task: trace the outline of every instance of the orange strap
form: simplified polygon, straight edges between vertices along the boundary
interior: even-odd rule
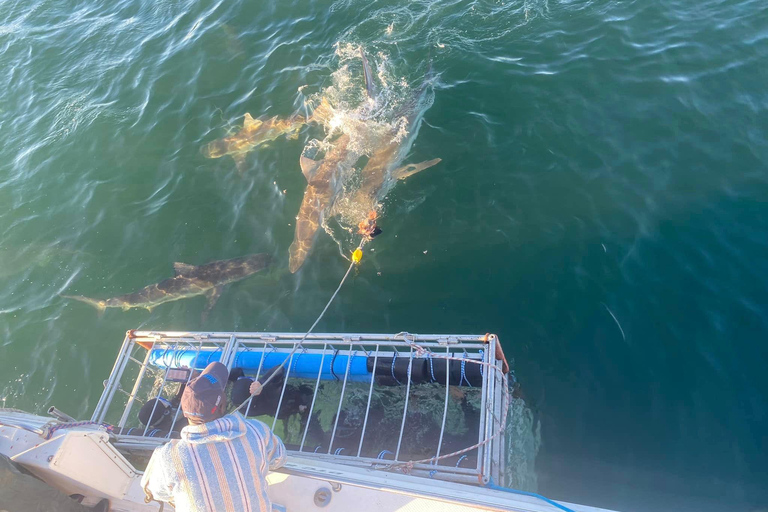
[[[136,343],[140,346],[147,350],[151,350],[154,346],[154,342],[146,341],[137,341]],[[134,329],[132,329],[126,332],[128,333],[126,334],[128,338],[132,339],[136,338]]]
[[[509,373],[509,365],[507,361],[502,348],[499,340],[497,336],[490,333],[486,333],[484,337],[483,342],[487,344],[489,343],[491,337],[496,338],[495,351],[495,358],[502,361],[502,371],[505,375]]]

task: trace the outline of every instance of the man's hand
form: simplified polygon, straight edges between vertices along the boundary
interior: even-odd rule
[[[250,386],[249,389],[251,395],[253,396],[257,396],[261,393],[262,389],[262,385],[258,380],[254,380]]]

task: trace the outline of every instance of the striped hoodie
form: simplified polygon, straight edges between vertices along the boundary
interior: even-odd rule
[[[142,487],[150,492],[155,500],[173,503],[177,512],[271,512],[265,477],[268,471],[281,467],[285,462],[285,448],[281,440],[262,422],[255,420],[246,420],[240,413],[233,413],[205,424],[185,426],[181,432],[181,439],[171,441],[155,450],[141,481]]]

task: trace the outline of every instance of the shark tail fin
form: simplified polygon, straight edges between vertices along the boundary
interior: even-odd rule
[[[330,104],[327,98],[323,97],[320,103],[314,110],[307,122],[315,122],[321,124],[325,124],[329,121],[333,114],[333,109]]]
[[[401,167],[393,171],[393,176],[398,180],[405,179],[421,171],[431,167],[441,162],[440,158],[430,160],[426,161],[415,164],[409,164]]]
[[[82,296],[65,295],[61,295],[62,298],[71,299],[88,304],[92,306],[101,312],[105,311],[106,307],[106,301],[102,300],[93,299],[88,297]]]

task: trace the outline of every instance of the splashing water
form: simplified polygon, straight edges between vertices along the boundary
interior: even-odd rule
[[[391,173],[405,157],[418,130],[421,115],[433,102],[432,94],[424,95],[426,83],[419,89],[414,89],[406,78],[400,74],[387,53],[379,50],[372,62],[372,79],[376,81],[375,94],[369,98],[365,85],[362,55],[367,50],[359,45],[341,42],[336,44],[335,54],[338,60],[338,69],[331,73],[331,85],[310,97],[308,103],[317,105],[327,101],[331,112],[324,121],[326,137],[322,140],[311,140],[304,148],[303,156],[314,159],[332,149],[341,134],[348,136],[346,150],[351,156],[344,161],[349,165],[338,167],[334,182],[336,194],[331,215],[324,220],[323,228],[337,243],[342,254],[358,244],[357,227],[374,209],[379,215],[383,208],[382,201],[397,181]],[[367,163],[379,152],[392,152],[391,164],[372,172]],[[382,177],[370,178],[370,172],[384,173]],[[364,188],[369,183],[370,191]]]

